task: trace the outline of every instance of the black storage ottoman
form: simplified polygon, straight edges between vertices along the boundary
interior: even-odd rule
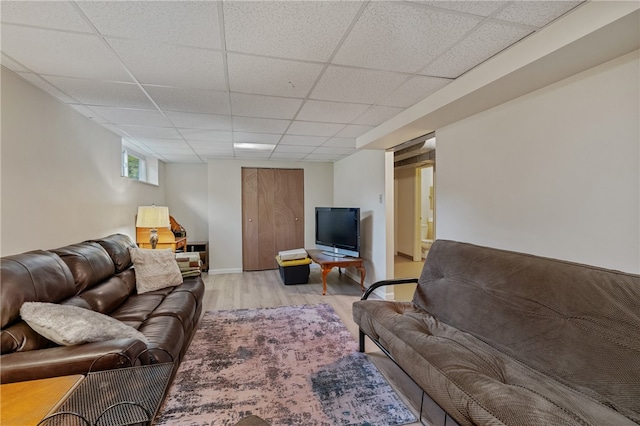
[[[308,282],[310,271],[310,266],[311,260],[307,258],[288,261],[282,261],[278,255],[276,259],[278,262],[280,275],[284,285],[306,284]]]

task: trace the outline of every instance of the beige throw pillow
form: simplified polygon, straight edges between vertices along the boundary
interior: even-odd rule
[[[129,248],[129,250],[135,271],[137,293],[140,294],[168,287],[175,286],[182,284],[183,280],[181,272],[176,261],[174,253],[171,249],[151,249]]]
[[[66,346],[124,338],[134,338],[142,341],[147,344],[147,339],[142,333],[132,327],[104,314],[87,309],[69,305],[60,305],[51,303],[33,302],[26,302],[21,306],[20,313],[21,317],[34,331],[57,344]]]

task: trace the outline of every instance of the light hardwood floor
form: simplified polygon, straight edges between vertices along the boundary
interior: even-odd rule
[[[340,275],[336,268],[327,275],[327,296],[322,296],[322,279],[320,269],[313,265],[308,284],[294,285],[283,285],[278,270],[216,275],[203,275],[206,290],[203,305],[203,311],[275,307],[282,306],[326,303],[331,305],[356,340],[358,336],[358,328],[352,317],[352,303],[362,296],[359,284],[344,274]],[[372,360],[417,417],[420,407],[421,393],[418,387],[371,342],[367,340],[366,351]]]

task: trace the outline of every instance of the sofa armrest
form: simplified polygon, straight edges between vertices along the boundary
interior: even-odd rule
[[[408,284],[413,283],[418,283],[418,278],[408,278],[404,279],[396,279],[379,281],[371,285],[366,291],[361,298],[361,300],[366,300],[370,295],[373,291],[380,287],[390,285]]]
[[[146,345],[137,339],[127,338],[70,346],[65,346],[7,354],[1,356],[0,382],[6,383],[77,374],[85,374],[89,372],[128,367],[135,365],[148,363],[148,354]]]

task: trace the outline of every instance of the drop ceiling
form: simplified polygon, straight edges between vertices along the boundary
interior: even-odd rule
[[[2,65],[102,126],[121,136],[131,148],[166,162],[205,163],[210,159],[258,159],[284,161],[336,161],[355,152],[357,138],[442,88],[471,69],[574,9],[582,1],[300,1],[177,1],[48,1],[1,1]],[[261,144],[263,149],[243,149],[233,143]]]

